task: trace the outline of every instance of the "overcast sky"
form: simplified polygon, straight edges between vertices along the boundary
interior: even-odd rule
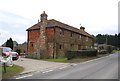
[[[17,41],[18,43],[22,43],[26,41],[27,41],[27,34],[26,29],[33,25],[37,23],[40,18],[40,14],[44,11],[48,14],[48,19],[55,19],[62,22],[77,28],[81,27],[80,26],[80,24],[85,27],[85,31],[86,31],[91,34],[95,35],[100,34],[113,34],[118,33],[118,1],[120,0],[1,0],[0,3],[0,45],[4,43],[8,39],[11,37],[14,41]]]

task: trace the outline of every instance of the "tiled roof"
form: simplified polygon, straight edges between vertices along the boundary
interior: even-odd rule
[[[86,36],[88,36],[94,38],[94,37],[86,32],[72,26],[68,25],[56,20],[52,19],[51,20],[47,20],[47,27],[60,27],[74,32],[82,34]],[[38,23],[27,29],[27,31],[31,30],[40,29],[41,26],[41,22]]]

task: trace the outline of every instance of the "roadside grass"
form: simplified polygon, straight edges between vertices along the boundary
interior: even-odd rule
[[[37,60],[41,60],[54,62],[67,62],[67,58],[63,58],[53,59],[42,59],[34,57],[26,57],[28,58]]]
[[[4,70],[2,66],[2,78],[4,79],[8,79],[16,75],[17,74],[18,74],[24,70],[24,68],[20,66],[14,65],[10,67],[7,66],[6,69],[6,73],[4,73]]]
[[[64,58],[50,59],[42,59],[34,57],[29,57],[32,59],[41,60],[53,62],[67,63],[73,63],[84,62],[90,60],[95,59],[106,56],[111,55],[109,54],[98,54],[97,56],[93,57],[86,57],[76,58],[69,60],[66,59],[68,58]]]
[[[68,62],[67,58],[60,58],[56,59],[41,59],[41,60],[54,62],[60,62],[67,63]]]
[[[102,57],[110,55],[108,54],[100,54],[102,55],[98,55],[94,57],[86,57],[76,58],[69,60],[66,59],[68,58],[64,58],[52,59],[41,59],[45,61],[58,62],[69,63],[73,63],[84,62],[89,60],[96,59]]]

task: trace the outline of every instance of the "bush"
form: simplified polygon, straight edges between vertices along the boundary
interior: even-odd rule
[[[102,50],[97,53],[99,54],[107,54],[107,50]]]
[[[79,50],[77,51],[68,51],[66,52],[66,56],[68,60],[79,57],[88,57],[97,56],[97,50]]]
[[[113,47],[109,45],[107,45],[106,48],[107,52],[110,53],[113,51]]]
[[[21,49],[17,49],[16,51],[20,56],[21,50]]]

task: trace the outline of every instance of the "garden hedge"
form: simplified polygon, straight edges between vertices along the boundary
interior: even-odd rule
[[[75,51],[68,51],[66,52],[66,56],[68,60],[75,58],[82,57],[90,57],[97,56],[97,50],[79,50]]]

